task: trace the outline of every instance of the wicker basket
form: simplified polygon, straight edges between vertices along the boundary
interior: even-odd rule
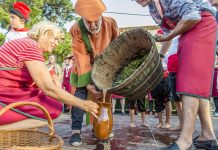
[[[131,98],[137,99],[143,97],[147,93],[154,89],[155,87],[162,78],[163,74],[163,69],[162,65],[156,46],[155,42],[151,34],[147,31],[141,28],[136,28],[122,34],[109,45],[101,56],[96,59],[93,66],[92,75],[92,79],[95,85],[100,89],[108,89],[108,92],[114,93],[120,95]],[[133,74],[120,84],[112,88],[112,82],[115,77],[117,72],[122,68],[126,61],[132,58],[132,56],[142,52],[140,51],[145,49],[147,56],[145,60],[140,66]]]
[[[42,110],[47,118],[48,122],[49,133],[44,132],[35,130],[28,129],[20,130],[1,130],[0,133],[0,150],[60,150],[62,149],[63,141],[59,136],[55,135],[54,130],[54,128],[52,120],[49,114],[45,108],[38,104],[33,102],[19,102],[8,105],[0,110],[0,116],[5,112],[11,108],[23,105],[31,105],[36,107]]]

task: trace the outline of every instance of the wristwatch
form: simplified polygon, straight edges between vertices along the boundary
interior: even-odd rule
[[[165,58],[165,55],[164,55],[160,53],[159,56],[160,54],[160,58]]]

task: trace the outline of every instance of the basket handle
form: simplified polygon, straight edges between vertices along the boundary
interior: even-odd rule
[[[50,140],[54,135],[54,126],[50,115],[46,109],[44,107],[37,103],[33,102],[14,102],[16,103],[12,103],[6,106],[1,109],[0,110],[0,116],[4,114],[7,111],[12,108],[25,105],[29,105],[34,106],[40,109],[44,114],[48,122],[48,126],[49,130]]]

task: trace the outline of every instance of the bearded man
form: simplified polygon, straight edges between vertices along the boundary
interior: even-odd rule
[[[114,19],[110,17],[102,16],[102,13],[107,9],[101,0],[77,0],[75,7],[75,12],[82,18],[71,27],[70,31],[72,38],[72,49],[74,54],[75,62],[75,67],[71,75],[71,82],[72,86],[76,87],[75,96],[85,100],[88,94],[88,90],[91,93],[93,100],[98,100],[102,98],[102,92],[97,90],[95,86],[92,83],[91,78],[91,74],[92,66],[96,57],[97,56],[103,53],[103,52],[110,42],[119,36],[119,31],[116,23]],[[84,111],[79,108],[73,107],[71,112],[72,124],[72,134],[70,139],[70,143],[74,146],[78,146],[82,144],[81,135],[80,137],[82,127],[83,117]]]

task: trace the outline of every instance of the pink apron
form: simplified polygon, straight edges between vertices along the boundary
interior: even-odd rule
[[[4,68],[0,68],[0,108],[3,106],[16,102],[24,101],[35,102],[45,107],[48,111],[53,119],[57,118],[61,113],[62,111],[62,105],[61,103],[46,95],[40,90],[37,87],[31,77],[27,69],[26,68],[22,69],[16,69]],[[31,106],[22,106],[14,109],[12,110],[14,111],[9,111],[2,116],[0,116],[0,125],[6,124],[22,120],[29,118],[41,119],[45,119],[45,118],[41,110]]]

